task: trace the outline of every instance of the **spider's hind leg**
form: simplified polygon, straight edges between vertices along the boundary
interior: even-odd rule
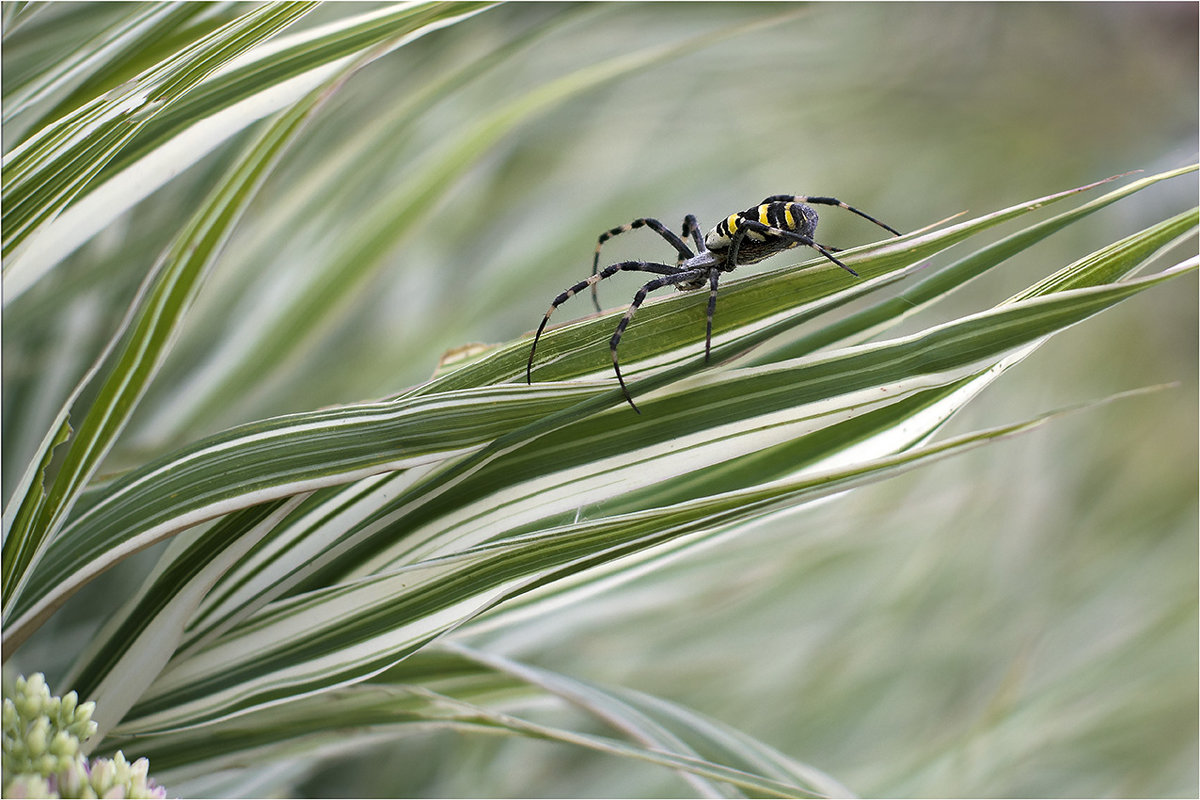
[[[682,240],[660,222],[652,218],[640,218],[606,231],[599,236],[594,255],[592,275],[597,275],[599,271],[598,266],[602,247],[606,241],[615,236],[644,226],[655,232],[675,248],[681,261],[694,256],[692,252]],[[602,311],[598,298],[597,286],[592,284],[592,297],[594,305],[597,311]]]

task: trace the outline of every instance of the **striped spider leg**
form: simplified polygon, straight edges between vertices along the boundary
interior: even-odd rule
[[[598,275],[600,254],[603,244],[614,236],[643,227],[649,228],[660,236],[675,248],[678,254],[677,265],[695,255],[681,239],[657,220],[652,218],[638,218],[624,225],[618,226],[606,231],[599,236],[594,254],[592,276]],[[592,298],[596,311],[602,311],[598,296],[598,289],[597,284],[593,283],[591,289]]]

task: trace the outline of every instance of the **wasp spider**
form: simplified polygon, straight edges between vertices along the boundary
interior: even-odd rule
[[[597,292],[597,282],[623,271],[641,271],[661,276],[647,282],[638,290],[610,340],[613,367],[627,402],[638,412],[619,369],[618,345],[634,314],[650,292],[668,285],[687,291],[709,287],[705,347],[706,363],[710,358],[712,327],[719,277],[739,266],[756,263],[785,250],[801,245],[812,247],[828,260],[855,276],[856,272],[833,255],[839,249],[822,245],[813,239],[819,216],[809,204],[837,206],[860,216],[899,236],[899,231],[836,198],[774,195],[752,208],[729,215],[702,238],[696,216],[688,214],[683,220],[682,239],[653,218],[641,218],[601,233],[596,246],[591,277],[574,285],[556,297],[539,325],[532,344],[527,367],[527,381],[531,383],[531,372],[537,343],[555,309],[578,292],[590,287],[596,309],[600,310]],[[605,242],[612,237],[642,227],[649,228],[674,247],[678,254],[676,265],[642,261],[625,261],[599,269],[600,251]],[[690,238],[695,246],[695,253],[684,241]]]

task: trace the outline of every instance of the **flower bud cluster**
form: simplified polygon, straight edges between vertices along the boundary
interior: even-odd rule
[[[39,673],[27,678],[18,678],[12,691],[3,699],[2,720],[2,740],[3,796],[7,798],[165,798],[165,790],[148,777],[149,762],[144,758],[129,763],[119,750],[112,759],[100,758],[90,760],[82,754],[81,744],[95,733],[97,726],[92,719],[95,703],[80,703],[74,691],[60,698],[52,696],[43,675]]]

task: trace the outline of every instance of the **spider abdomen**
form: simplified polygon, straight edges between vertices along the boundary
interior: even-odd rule
[[[746,220],[757,222],[770,227],[795,233],[811,239],[815,233],[818,217],[814,209],[802,203],[777,201],[762,204],[729,216],[712,229],[706,236],[705,245],[711,252],[720,253],[728,250],[738,230]],[[747,230],[738,249],[737,265],[753,264],[763,260],[783,250],[797,246],[800,242],[755,230]],[[728,264],[723,268],[727,271],[734,269],[735,264]]]

